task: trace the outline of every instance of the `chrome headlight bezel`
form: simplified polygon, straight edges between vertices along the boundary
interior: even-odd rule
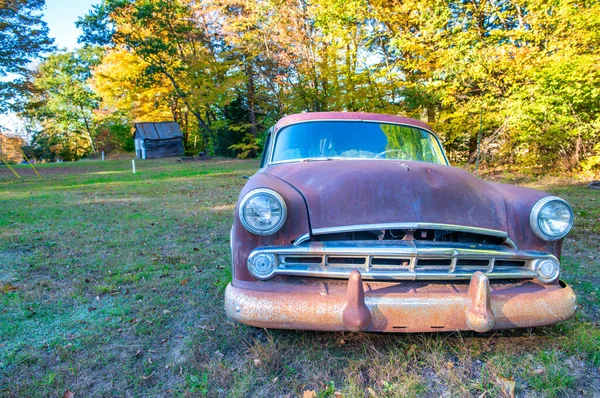
[[[282,228],[287,218],[287,210],[286,203],[282,196],[274,190],[267,188],[257,188],[259,189],[254,189],[245,194],[240,203],[238,210],[238,216],[245,229],[252,234],[264,236],[273,234]],[[267,229],[261,230],[254,227],[246,220],[245,213],[246,206],[250,200],[260,195],[267,195],[279,203],[280,209],[280,218],[276,224]]]
[[[537,201],[533,207],[530,214],[530,225],[536,236],[545,241],[556,241],[562,239],[569,233],[572,228],[574,219],[574,214],[572,209],[568,202],[567,202],[561,198],[554,196],[548,196]],[[570,216],[569,225],[563,232],[557,235],[552,235],[543,231],[539,223],[539,216],[543,208],[553,202],[557,202],[563,204],[569,212]]]

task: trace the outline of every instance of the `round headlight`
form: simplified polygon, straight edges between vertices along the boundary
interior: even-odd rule
[[[250,232],[257,235],[269,235],[278,231],[283,225],[286,219],[287,213],[285,201],[278,193],[273,190],[265,188],[261,188],[250,191],[242,198],[239,208],[239,218],[244,227]]]
[[[542,239],[548,241],[554,241],[562,238],[568,234],[572,227],[574,217],[573,212],[569,204],[561,198],[551,196],[540,199],[533,207],[530,216],[530,225],[536,235]]]

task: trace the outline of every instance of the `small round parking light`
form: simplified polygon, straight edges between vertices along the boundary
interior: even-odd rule
[[[256,278],[261,280],[268,279],[273,276],[274,271],[277,264],[276,257],[272,254],[266,253],[260,253],[262,254],[251,255],[248,260],[248,268],[251,274]]]
[[[559,277],[560,269],[558,261],[554,259],[545,259],[541,260],[537,263],[536,270],[539,280],[544,283],[549,283],[553,282]]]

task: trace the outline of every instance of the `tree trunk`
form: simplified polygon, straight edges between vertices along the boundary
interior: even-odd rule
[[[427,106],[427,119],[428,123],[435,123],[436,113],[435,109],[435,105],[431,104],[430,104],[428,105]]]
[[[248,113],[250,124],[250,131],[252,136],[256,138],[258,134],[257,129],[257,125],[255,107],[255,97],[254,78],[253,69],[251,64],[246,58],[245,70],[246,68],[247,86],[247,95],[248,109]]]
[[[197,120],[203,140],[205,146],[205,150],[209,150],[209,142],[207,133],[211,131],[210,127],[207,124],[199,111],[193,108],[187,99],[187,95],[181,88],[173,76],[163,68],[162,69],[163,73],[171,82],[177,94],[181,99]]]

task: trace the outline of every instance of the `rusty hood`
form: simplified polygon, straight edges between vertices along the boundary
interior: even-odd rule
[[[373,160],[328,160],[273,165],[262,171],[288,183],[303,195],[307,204],[311,228],[315,229],[356,225],[404,222],[418,222],[452,224],[507,231],[505,202],[502,194],[490,184],[461,169],[448,166],[409,161]]]

